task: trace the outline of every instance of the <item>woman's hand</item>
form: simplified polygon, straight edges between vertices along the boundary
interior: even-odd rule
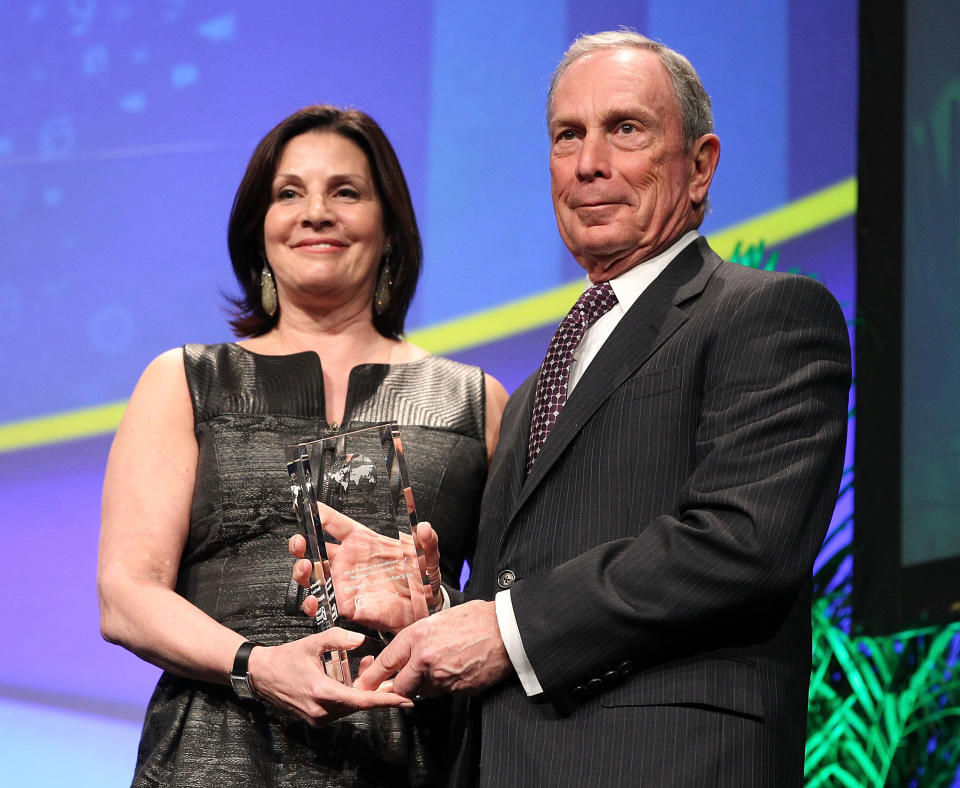
[[[351,621],[381,630],[396,632],[426,614],[426,605],[410,590],[420,588],[424,574],[429,577],[434,609],[441,605],[438,537],[428,523],[419,523],[416,534],[421,547],[419,556],[412,535],[401,535],[399,540],[379,535],[360,523],[321,504],[320,509],[325,530],[340,541],[339,545],[331,543],[326,544],[339,612]],[[302,535],[294,535],[289,541],[288,547],[291,554],[300,559],[294,566],[293,577],[302,586],[309,587],[312,567],[310,560],[305,559],[306,541]],[[303,605],[304,612],[312,616],[316,614],[318,603],[315,597],[309,595]]]
[[[331,629],[277,646],[258,646],[250,652],[248,667],[255,692],[260,697],[281,708],[292,712],[314,727],[322,726],[336,719],[360,710],[388,707],[412,708],[413,701],[392,692],[389,683],[374,691],[366,691],[347,686],[328,676],[323,668],[322,653],[335,649],[353,649],[364,642],[363,635],[338,628]]]

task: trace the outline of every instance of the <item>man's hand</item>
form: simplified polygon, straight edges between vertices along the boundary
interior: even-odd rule
[[[426,610],[416,610],[411,600],[410,581],[419,586],[424,571],[429,575],[434,608],[441,604],[438,537],[428,522],[417,525],[417,537],[423,552],[418,558],[412,535],[401,535],[399,540],[379,535],[360,523],[324,505],[319,504],[324,530],[340,541],[339,545],[327,542],[326,546],[340,613],[351,621],[377,629],[396,632],[416,619],[416,614],[425,615]],[[289,540],[288,549],[293,556],[302,559],[294,565],[293,577],[301,586],[309,587],[312,568],[311,562],[304,558],[307,543],[302,535],[295,535]],[[318,606],[314,597],[308,595],[303,605],[304,613],[314,616]],[[376,567],[367,572],[363,567]]]
[[[497,622],[494,602],[472,601],[440,612],[406,627],[360,676],[354,684],[358,689],[373,690],[394,675],[393,691],[408,698],[417,694],[432,695],[442,691],[465,694],[476,694],[499,682],[513,669],[501,638]]]

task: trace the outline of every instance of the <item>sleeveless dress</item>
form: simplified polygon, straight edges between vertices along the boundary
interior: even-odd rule
[[[334,432],[324,420],[323,376],[319,357],[313,351],[284,356],[261,356],[233,344],[184,346],[186,374],[193,405],[199,456],[189,534],[181,560],[177,591],[207,614],[250,640],[271,646],[316,633],[316,624],[301,612],[286,541],[297,529],[283,453],[283,446]],[[147,708],[133,786],[378,786],[443,784],[450,761],[448,703],[431,700],[411,710],[387,709],[356,713],[317,730],[264,701],[240,701],[228,687],[163,673]],[[483,374],[478,368],[433,356],[402,365],[364,364],[350,372],[342,431],[393,419],[399,423],[418,517],[431,523],[440,537],[442,577],[456,585],[463,560],[472,556],[487,461],[484,431],[485,404]]]

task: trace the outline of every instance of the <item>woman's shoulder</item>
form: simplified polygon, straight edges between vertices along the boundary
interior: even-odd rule
[[[191,421],[191,402],[184,374],[183,348],[173,348],[162,353],[153,359],[143,371],[126,406],[124,418],[127,423],[137,423],[138,418],[147,422],[158,417],[172,423],[182,416],[186,423]]]
[[[198,343],[188,343],[161,353],[148,364],[137,385],[137,390],[147,392],[153,397],[174,394],[180,399],[186,398],[198,420],[203,404],[217,398],[215,393],[223,388],[224,382],[243,380],[243,357],[244,351],[233,343],[202,344]]]
[[[137,389],[147,389],[152,390],[182,383],[184,366],[184,351],[182,347],[176,347],[163,352],[151,360],[142,373],[137,385]]]

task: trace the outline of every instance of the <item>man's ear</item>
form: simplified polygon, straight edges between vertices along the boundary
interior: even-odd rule
[[[720,152],[720,142],[718,137],[713,133],[703,135],[694,141],[691,145],[689,154],[690,158],[691,174],[689,186],[689,196],[692,204],[701,205],[706,197],[719,160]]]

